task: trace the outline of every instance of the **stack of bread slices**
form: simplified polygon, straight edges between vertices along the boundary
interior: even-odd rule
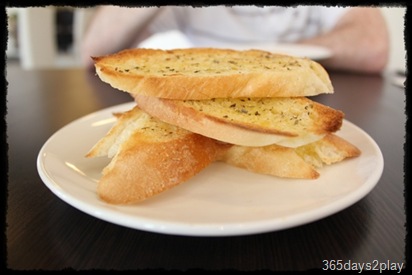
[[[130,93],[137,104],[133,109],[117,115],[117,122],[108,133],[88,152],[87,157],[107,156],[111,158],[110,163],[103,169],[97,190],[99,197],[108,203],[119,204],[137,203],[187,181],[213,162],[220,161],[258,173],[284,178],[317,179],[320,175],[318,169],[361,154],[358,148],[336,134],[342,124],[344,113],[314,101],[307,97],[327,93],[333,93],[333,88],[326,70],[318,63],[309,59],[276,54],[258,50],[237,51],[226,49],[202,48],[163,50],[141,48],[126,50],[106,56],[94,57],[96,71],[101,80],[122,91]]]

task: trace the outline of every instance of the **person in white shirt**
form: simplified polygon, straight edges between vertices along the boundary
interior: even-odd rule
[[[112,53],[127,48],[136,47],[145,39],[154,34],[178,29],[189,40],[191,45],[198,47],[223,47],[227,45],[247,45],[253,43],[292,43],[314,45],[328,48],[331,52],[331,57],[319,62],[330,69],[370,73],[377,73],[382,71],[388,62],[389,48],[389,37],[387,27],[384,19],[378,8],[371,8],[304,6],[289,7],[271,6],[260,7],[256,6],[235,6],[231,7],[221,6],[198,7],[180,6],[171,6],[136,8],[132,8],[112,6],[103,6],[98,9],[92,19],[85,36],[82,50],[85,64],[92,65],[90,56],[95,56]]]

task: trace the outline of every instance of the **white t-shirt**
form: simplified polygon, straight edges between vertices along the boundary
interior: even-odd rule
[[[238,44],[256,42],[276,42],[291,43],[305,38],[309,38],[330,30],[347,10],[349,8],[335,7],[313,6],[301,6],[291,7],[269,6],[262,7],[254,6],[239,6],[227,7],[223,6],[197,7],[165,6],[162,10],[150,25],[149,30],[152,33],[164,32],[175,29],[185,34],[190,41],[195,46],[216,46],[236,43]]]

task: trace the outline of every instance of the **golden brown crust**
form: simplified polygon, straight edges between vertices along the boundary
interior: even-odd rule
[[[117,122],[111,129],[92,149],[86,156],[90,157],[114,155],[110,163],[103,170],[102,176],[98,184],[97,193],[104,201],[114,204],[128,204],[137,203],[185,182],[194,176],[214,161],[222,161],[250,171],[285,178],[317,179],[319,173],[315,168],[335,163],[349,157],[354,157],[360,154],[360,150],[342,138],[332,134],[328,134],[321,140],[296,148],[288,148],[276,145],[260,147],[233,146],[196,134],[166,123],[150,116],[135,106],[132,110],[119,114],[115,114]]]
[[[127,204],[141,201],[173,187],[184,182],[202,170],[212,162],[230,146],[190,132],[175,126],[160,121],[150,116],[135,106],[132,110],[119,114],[115,114],[117,121],[105,136],[99,140],[87,154],[87,157],[109,156],[113,160],[103,169],[102,176],[98,184],[97,193],[105,201],[115,204]]]
[[[348,141],[334,134],[330,134],[325,137],[325,141],[329,142],[329,144],[333,144],[336,147],[345,152],[344,157],[346,158],[350,158],[359,156],[361,154],[361,150],[357,147]],[[334,162],[332,161],[328,162],[324,160],[325,163],[330,164]]]
[[[194,134],[189,134],[177,139],[171,140],[167,142],[142,142],[139,136],[130,138],[122,147],[119,153],[103,171],[103,175],[99,182],[97,190],[99,197],[108,202],[114,204],[130,204],[139,202],[167,190],[188,180],[212,163],[226,146],[222,144],[217,143],[210,139]]]
[[[188,99],[198,100],[216,98],[265,97],[282,97],[311,96],[323,93],[333,93],[333,88],[327,73],[321,65],[309,59],[299,58],[255,50],[239,51],[224,49],[201,48],[171,50],[137,49],[126,50],[110,55],[93,58],[95,62],[96,72],[103,81],[120,90],[135,94],[183,100]]]
[[[250,171],[256,173],[265,174],[283,178],[315,179],[319,177],[319,173],[315,170],[313,166],[306,162],[297,154],[293,148],[289,148],[276,145],[269,145],[271,146],[258,147],[233,146],[222,156],[221,161]]]
[[[135,99],[140,108],[158,119],[196,133],[228,143],[246,146],[264,146],[272,144],[277,144],[290,147],[296,147],[320,139],[327,133],[337,131],[342,126],[343,113],[303,97],[293,98],[275,98],[253,99],[235,99],[225,99],[198,101],[182,101],[135,95]]]
[[[296,148],[295,150],[298,155],[308,163],[314,166],[319,168],[325,165],[329,165],[343,161],[344,159],[356,157],[360,155],[361,153],[360,149],[348,141],[337,135],[333,134],[328,134],[322,139],[318,141]]]
[[[285,178],[317,179],[320,176],[318,168],[340,162],[346,159],[359,156],[361,152],[358,148],[341,137],[334,134],[328,134],[323,138],[315,142],[311,143],[295,148],[288,148],[276,145],[272,145],[261,147],[255,147],[233,146],[226,151],[221,155],[220,160],[232,165],[257,173],[265,174]]]

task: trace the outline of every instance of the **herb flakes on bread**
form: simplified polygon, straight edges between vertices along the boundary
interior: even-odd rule
[[[152,117],[136,106],[132,109],[122,114],[116,114],[117,120],[115,124],[107,134],[96,143],[86,156],[91,157],[107,156],[113,159],[103,170],[102,176],[98,184],[97,192],[100,198],[109,203],[116,204],[128,204],[137,203],[185,182],[214,162],[219,161],[256,173],[285,178],[316,179],[320,176],[317,168],[339,162],[345,159],[358,156],[361,152],[357,148],[334,134],[329,134],[317,141],[295,148],[272,145],[260,147],[249,147],[223,143],[191,132]]]
[[[125,50],[115,54],[101,57],[94,57],[96,72],[101,79],[119,90],[134,94],[181,100],[197,100],[217,98],[262,97],[281,97],[312,96],[324,93],[333,93],[333,87],[326,71],[321,65],[307,58],[299,58],[256,50],[238,51],[226,49],[202,48],[163,50],[138,48]]]
[[[110,55],[94,57],[96,72],[101,80],[122,91],[130,93],[138,105],[134,109],[119,116],[116,125],[88,152],[87,157],[107,156],[113,159],[104,169],[97,190],[100,197],[110,203],[134,203],[139,202],[187,181],[213,162],[220,161],[258,173],[287,178],[317,179],[320,175],[319,170],[323,165],[330,165],[361,154],[359,149],[336,135],[342,124],[344,113],[306,98],[313,95],[333,93],[333,88],[327,73],[321,65],[311,60],[255,50],[242,51],[207,48],[169,50],[141,49],[126,50]]]
[[[109,164],[103,169],[101,178],[98,183],[97,192],[100,198],[107,202],[114,204],[127,204],[139,202],[171,188],[186,181],[194,176],[217,159],[222,152],[229,146],[227,145],[169,124],[164,123],[150,116],[142,111],[136,106],[131,110],[119,116],[117,121],[106,136],[101,139],[88,153],[87,157],[107,156],[112,158]]]
[[[295,147],[319,140],[328,133],[335,132],[342,126],[343,113],[304,97],[245,98],[225,99],[220,98],[208,100],[175,100],[137,95],[133,95],[139,107],[154,117],[196,133],[228,143],[246,146],[263,146],[274,144],[290,147]]]

